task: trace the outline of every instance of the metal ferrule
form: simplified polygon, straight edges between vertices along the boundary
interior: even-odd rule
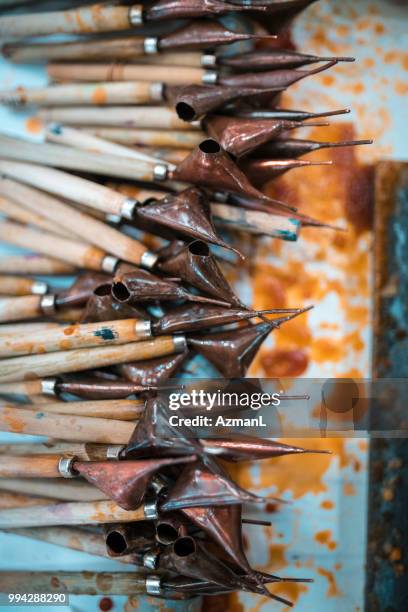
[[[143,566],[148,569],[152,569],[152,570],[156,569],[159,553],[156,551],[150,551],[146,553],[145,553],[143,557]]]
[[[130,7],[129,12],[129,21],[130,25],[135,26],[142,25],[143,23],[143,6],[141,5],[134,5]]]
[[[153,172],[154,180],[161,181],[163,181],[167,179],[168,175],[168,169],[167,165],[163,164],[156,164],[154,167]]]
[[[147,269],[153,269],[156,264],[158,260],[158,255],[155,254],[149,251],[146,251],[142,256],[140,262],[140,266]]]
[[[151,100],[154,101],[162,102],[164,98],[164,84],[160,82],[155,82],[150,84],[150,89],[149,87]]]
[[[135,325],[135,334],[136,334],[138,338],[151,338],[152,336],[152,332],[151,321],[147,320],[136,321],[138,322]]]
[[[41,390],[42,394],[52,396],[56,396],[56,384],[57,380],[55,379],[45,379],[41,381]]]
[[[207,68],[213,67],[217,65],[217,59],[215,55],[211,54],[203,54],[201,57],[201,66]]]
[[[106,459],[109,460],[119,460],[121,459],[121,455],[124,450],[127,447],[124,445],[112,445],[107,448],[106,453]]]
[[[217,83],[218,77],[218,72],[214,71],[206,71],[203,75],[202,79],[202,83],[208,85],[212,85]]]
[[[55,314],[56,310],[55,301],[56,303],[56,296],[52,294],[45,294],[41,299],[40,304],[40,308],[43,314],[47,316]]]
[[[175,335],[173,338],[174,348],[175,352],[183,352],[186,350],[187,346],[187,341],[185,336],[183,335]]]
[[[106,221],[109,223],[115,224],[116,225],[120,223],[122,217],[119,215],[111,214],[107,214],[105,217]]]
[[[157,37],[148,37],[144,39],[144,50],[145,54],[157,54],[159,50],[158,45],[159,41]]]
[[[59,461],[58,465],[58,469],[61,476],[65,478],[75,478],[77,475],[73,467],[74,463],[78,459],[75,457],[62,457]]]
[[[146,502],[144,506],[144,510],[145,518],[148,520],[156,520],[158,517],[158,511],[157,504],[156,500],[151,500],[153,501]]]
[[[33,283],[31,291],[33,295],[43,295],[47,293],[48,289],[48,285],[44,282],[40,281],[37,281]]]
[[[150,485],[154,492],[158,495],[163,492],[163,491],[168,489],[168,485],[166,481],[159,475],[155,475],[152,479],[150,483]]]
[[[224,192],[214,192],[213,197],[215,201],[224,203],[228,201],[228,194]]]
[[[136,206],[137,206],[137,201],[132,198],[126,198],[122,205],[122,209],[121,207],[120,212],[121,217],[125,217],[125,219],[130,219],[130,221],[132,221]]]
[[[113,256],[109,255],[102,260],[102,270],[105,272],[109,273],[113,273],[115,270],[119,262],[119,259]]]
[[[150,576],[146,576],[145,583],[146,593],[150,595],[160,595],[161,593],[161,580],[160,576],[154,575],[148,575]]]

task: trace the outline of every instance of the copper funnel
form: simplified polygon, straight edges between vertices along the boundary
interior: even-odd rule
[[[134,394],[157,390],[157,387],[147,386],[136,384],[130,382],[113,380],[111,381],[101,381],[100,379],[88,377],[90,378],[81,378],[57,380],[56,385],[56,390],[58,394],[67,393],[86,400],[95,400],[124,399]]]
[[[220,23],[213,21],[201,20],[203,21],[194,21],[170,34],[160,37],[158,45],[161,51],[177,48],[200,49],[207,48],[244,40],[251,40],[258,37],[252,34],[231,31],[226,28]]]
[[[58,293],[55,300],[56,307],[79,306],[83,305],[91,296],[95,288],[103,283],[107,283],[111,279],[108,275],[96,272],[88,272],[79,275],[71,286],[71,287]]]
[[[266,88],[259,87],[231,86],[217,86],[195,85],[173,86],[168,85],[165,89],[165,94],[166,98],[174,107],[180,119],[189,122],[193,121],[221,107],[225,104],[234,100],[257,95],[264,93]],[[271,87],[267,90],[276,93],[282,90],[282,88]]]
[[[111,283],[105,283],[95,288],[88,300],[81,321],[82,323],[95,322],[102,322],[111,320],[132,318],[143,319],[148,319],[150,318],[144,310],[130,305],[126,303],[122,303],[113,299],[111,293],[112,287]]]
[[[233,194],[229,196],[228,201],[229,204],[252,210],[258,210],[264,212],[281,214],[290,215],[297,212],[297,209],[278,200],[269,198],[267,202],[256,199]]]
[[[201,443],[208,452],[213,452],[221,459],[234,462],[267,459],[291,454],[322,453],[326,454],[326,451],[315,450],[309,450],[299,447],[285,444],[281,442],[249,436],[239,435],[235,435],[225,439],[216,438],[212,439],[202,439]]]
[[[207,187],[215,191],[223,191],[267,201],[269,200],[263,193],[259,191],[251,184],[246,176],[238,167],[221,147],[217,141],[213,139],[206,139],[194,150],[190,154],[176,169],[172,174],[173,179],[192,183]]]
[[[160,508],[162,512],[168,512],[187,508],[202,507],[206,507],[218,505],[231,505],[246,503],[258,503],[266,499],[255,495],[250,492],[245,490],[240,487],[226,475],[224,476],[221,468],[217,474],[207,468],[202,463],[197,463],[186,466],[182,471],[177,481],[162,504]]]
[[[331,116],[336,116],[350,113],[350,109],[343,109],[318,113],[316,113],[305,111],[276,108],[274,109],[233,109],[235,114],[240,117],[256,119],[276,119],[294,121],[303,121],[309,119],[330,117]]]
[[[145,270],[135,268],[133,271],[122,274],[115,277],[112,287],[112,295],[115,300],[121,303],[127,303],[131,304],[149,301],[165,301],[184,300],[196,302],[210,303],[220,305],[229,305],[222,301],[189,293],[181,286],[175,283],[154,275]]]
[[[319,73],[334,66],[338,60],[332,60],[320,67],[309,70],[294,70],[288,69],[274,70],[257,73],[246,73],[237,75],[227,76],[221,75],[218,80],[219,84],[229,87],[252,87],[259,90],[266,89],[272,90],[273,88],[280,89],[286,88],[298,81],[309,76]]]
[[[236,157],[239,157],[249,153],[254,149],[274,138],[282,131],[300,127],[298,123],[289,121],[269,119],[248,119],[236,117],[231,117],[219,115],[213,115],[204,119],[204,127],[209,136],[215,139],[221,146],[225,150]]]
[[[142,552],[152,547],[156,544],[155,537],[155,529],[152,521],[141,521],[139,522],[124,524],[110,524],[104,525],[104,532],[107,551],[110,557],[118,557],[134,553]]]
[[[138,207],[136,211],[137,216],[163,225],[172,230],[173,234],[179,235],[180,234],[184,237],[202,240],[209,243],[215,244],[228,249],[232,248],[217,236],[211,217],[210,207],[207,199],[203,191],[195,187],[191,187],[175,195],[168,195],[164,199],[151,202],[144,206]]]
[[[172,240],[165,246],[160,248],[159,250],[155,251],[155,253],[158,257],[158,262],[164,261],[178,254],[186,245],[185,241],[179,240]]]
[[[74,470],[82,476],[89,482],[94,485],[120,506],[126,510],[132,510],[138,507],[141,503],[146,493],[147,486],[152,475],[163,467],[180,463],[188,462],[194,460],[194,457],[182,457],[178,458],[154,459],[144,459],[136,461],[75,462],[74,465]]]
[[[186,517],[176,514],[167,513],[167,514],[161,517],[155,521],[155,539],[159,544],[166,545],[172,544],[179,538],[187,535],[191,529],[192,526],[186,518]]]
[[[219,56],[217,64],[228,67],[238,71],[243,71],[256,72],[291,68],[295,68],[310,64],[323,62],[338,61],[350,62],[355,61],[353,57],[321,57],[314,55],[303,54],[285,49],[270,49],[266,50],[262,50],[231,56]]]
[[[246,159],[239,162],[239,166],[246,174],[254,185],[260,188],[269,181],[274,179],[292,169],[312,166],[327,165],[332,165],[332,161],[315,161],[317,162],[293,159],[295,160]]]
[[[293,139],[281,139],[283,140],[270,141],[267,145],[262,147],[256,154],[263,157],[272,157],[288,159],[289,158],[296,158],[316,150],[327,148],[345,147],[372,144],[373,140],[361,140],[337,142],[321,142],[309,140]]]
[[[160,269],[168,274],[178,276],[184,281],[203,292],[226,303],[238,306],[242,305],[240,300],[236,297],[219,267],[215,258],[211,253],[207,244],[201,241],[195,241],[183,249],[174,257],[165,261],[160,265]]]
[[[184,304],[169,311],[157,320],[152,323],[152,329],[154,334],[169,334],[191,332],[227,324],[258,317],[268,314],[272,314],[277,311],[272,310],[258,311],[241,308],[223,308],[214,306],[198,304]]]
[[[231,6],[231,3],[218,0],[181,0],[177,2],[173,0],[159,0],[143,10],[144,22],[155,21],[182,19],[206,17],[212,18],[216,15],[223,15],[232,11],[240,11],[253,10],[255,7],[237,6]],[[266,10],[264,6],[258,6],[255,11],[263,12]]]
[[[144,361],[122,364],[117,366],[117,370],[125,379],[137,384],[144,386],[156,386],[165,380],[174,376],[183,364],[190,352],[186,351],[177,354]]]

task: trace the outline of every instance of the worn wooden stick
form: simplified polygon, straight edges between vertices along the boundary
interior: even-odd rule
[[[48,498],[48,504],[54,503],[54,500],[90,502],[95,501],[100,501],[106,499],[106,495],[101,492],[95,487],[81,480],[49,479],[24,479],[0,478],[0,491],[9,491],[21,494],[40,496]]]
[[[0,298],[0,322],[20,321],[21,320],[35,318],[42,315],[42,308],[41,306],[42,296],[34,295],[6,298]],[[1,235],[1,228],[2,224],[0,224],[0,237]]]
[[[105,154],[83,151],[52,143],[36,143],[0,136],[0,157],[4,159],[10,159],[35,163],[53,167],[55,166],[66,169],[83,172],[91,172],[96,174],[144,181],[152,181],[156,180],[155,166],[153,164],[129,158],[121,158]]]
[[[85,268],[90,270],[101,271],[112,273],[118,262],[116,258],[109,257],[108,253],[96,247],[79,241],[70,240],[42,230],[31,228],[9,221],[2,221],[0,224],[0,240],[21,247],[29,249],[35,245],[36,250],[43,255],[51,256],[55,256],[65,262]]]
[[[125,572],[68,572],[62,571],[56,572],[32,572],[22,571],[10,572],[0,572],[0,592],[15,593],[25,592],[42,593],[67,593],[79,595],[133,595],[146,593],[146,581],[149,575],[143,574],[138,574],[133,571]]]
[[[28,105],[45,106],[93,105],[100,106],[123,104],[144,104],[163,101],[163,86],[159,83],[151,83],[147,81],[138,81],[129,77],[128,79],[110,79],[117,81],[128,81],[112,83],[107,82],[72,84],[56,84],[41,88],[29,88],[19,87],[12,90],[0,91],[0,103],[9,104],[24,106]],[[70,78],[61,80],[98,81],[104,81],[110,77],[94,78],[82,78]],[[81,64],[78,70],[79,76],[87,72]]]
[[[49,498],[44,498],[31,496],[18,493],[6,492],[2,491],[0,494],[0,509],[4,509],[20,507],[29,507],[34,506],[49,505],[51,502]],[[57,503],[57,500],[53,500],[53,502]]]
[[[0,172],[11,178],[24,183],[97,210],[107,214],[130,217],[137,202],[127,196],[105,186],[54,168],[45,167],[34,164],[4,160],[0,160]],[[151,191],[138,190],[141,201],[150,197]]]
[[[62,63],[50,62],[47,67],[48,76],[55,81],[77,81],[94,82],[113,81],[120,81],[127,82],[138,81],[140,84],[144,82],[161,83],[173,85],[193,84],[202,85],[206,73],[205,69],[199,67],[146,65],[135,63]],[[159,89],[155,88],[150,94],[147,88],[145,95],[145,101],[160,101],[164,98],[159,94]],[[143,100],[139,100],[143,94],[139,94],[134,103],[143,103]],[[124,104],[128,102],[118,100],[111,103]],[[132,95],[129,89],[128,96]],[[70,104],[67,100],[66,105]]]
[[[86,126],[81,130],[101,138],[126,145],[134,145],[182,148],[190,150],[199,145],[201,141],[206,138],[204,132],[198,131],[167,130],[169,131],[149,129],[126,129],[107,127],[103,128],[91,127]]]
[[[27,255],[23,255],[0,257],[0,273],[28,275],[69,275],[75,273],[76,267],[56,259],[32,254]]]
[[[31,379],[84,370],[86,369],[103,367],[131,361],[137,361],[150,359],[185,351],[186,341],[183,336],[162,336],[151,340],[125,344],[117,347],[112,346],[64,351],[48,354],[27,356],[10,359],[4,359],[1,364],[0,375],[0,382],[22,381],[29,375]],[[27,298],[14,298],[18,300]]]
[[[0,37],[4,39],[17,38],[24,38],[34,36],[41,36],[56,33],[75,33],[80,34],[131,29],[136,16],[140,11],[124,6],[107,5],[102,3],[70,10],[1,16],[0,21]]]
[[[18,456],[25,455],[55,455],[74,456],[83,461],[105,461],[108,457],[108,452],[112,445],[105,444],[83,443],[53,442],[33,443],[29,444],[25,443],[7,444],[0,445],[0,455],[7,455]]]
[[[62,401],[51,401],[48,397],[48,402],[41,405],[41,410],[48,414],[62,414],[83,417],[102,418],[106,419],[124,421],[133,421],[139,419],[144,410],[144,402],[140,400],[108,400],[70,401],[66,402]],[[33,410],[33,404],[18,405],[24,409]]]
[[[80,442],[90,442],[108,444],[127,444],[135,426],[133,423],[119,420],[46,413],[42,410],[30,410],[26,408],[17,408],[1,402],[0,407],[0,429],[4,431],[37,435],[44,435],[44,433],[62,440]]]
[[[58,224],[76,236],[73,241],[80,240],[100,248],[122,260],[139,265],[143,262],[143,258],[150,253],[143,244],[134,239],[127,236],[93,217],[82,212],[50,195],[11,179],[3,178],[0,182],[0,193],[24,206],[28,206],[32,210],[40,210],[42,215],[54,224]],[[53,255],[62,257],[66,251],[57,250]],[[85,260],[79,259],[76,265],[80,264]],[[72,257],[68,262],[73,263]]]
[[[14,357],[22,355],[35,355],[59,351],[63,351],[93,347],[125,344],[142,340],[152,337],[151,328],[149,321],[129,319],[83,324],[71,326],[63,326],[26,332],[23,336],[14,336],[0,337],[0,357]]]
[[[198,123],[189,123],[179,119],[176,113],[173,109],[165,107],[140,106],[134,107],[122,106],[108,108],[86,107],[77,107],[73,108],[67,107],[51,109],[44,109],[39,111],[38,117],[45,122],[55,122],[70,125],[82,125],[113,126],[125,128],[162,129],[174,129],[188,131],[199,127]]]
[[[3,295],[17,296],[32,295],[43,295],[47,292],[48,288],[46,283],[28,278],[14,276],[0,275],[0,294]]]
[[[72,238],[75,235],[67,229],[59,226],[48,220],[37,212],[24,207],[9,199],[8,198],[0,197],[0,212],[5,215],[11,220],[24,224],[30,225],[64,237]]]
[[[0,478],[17,478],[21,477],[28,478],[51,478],[62,477],[58,468],[61,456],[57,455],[39,455],[35,457],[29,456],[14,456],[0,455]]]
[[[137,59],[138,64],[146,64],[152,66],[164,66],[169,67],[173,66],[182,67],[188,67],[199,68],[204,66],[213,67],[216,65],[216,59],[214,55],[204,55],[200,52],[194,51],[176,51],[163,52],[156,54],[140,56]]]
[[[105,523],[128,522],[140,521],[146,519],[144,507],[142,506],[132,511],[126,511],[112,501],[102,501],[98,502],[70,502],[38,507],[27,508],[16,508],[12,510],[0,510],[0,529],[6,528],[35,527],[59,525],[88,525]],[[0,575],[0,586],[1,584],[1,573]]]

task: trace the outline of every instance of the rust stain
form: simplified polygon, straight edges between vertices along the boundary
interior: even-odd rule
[[[328,598],[341,596],[341,592],[338,587],[333,573],[330,571],[323,568],[317,568],[317,572],[322,576],[326,578],[328,582],[328,589],[326,595]]]
[[[326,338],[317,338],[312,341],[311,354],[311,359],[316,363],[323,363],[328,361],[335,362],[339,362],[347,355],[348,346],[343,344],[343,340],[338,341],[328,337]]]
[[[337,546],[336,542],[332,539],[332,534],[330,530],[324,530],[316,533],[314,538],[316,542],[323,546],[328,546],[326,547],[330,550],[334,550]]]
[[[404,96],[408,94],[408,83],[400,80],[397,80],[396,84],[395,85],[395,91],[398,95],[402,95]]]
[[[334,508],[334,503],[330,500],[323,500],[320,505],[321,508],[326,510],[330,510]]]
[[[306,371],[309,360],[307,353],[304,351],[295,349],[291,350],[279,349],[275,349],[275,350],[263,351],[260,357],[260,363],[266,377],[272,378],[279,377],[295,377],[300,376]]]
[[[343,485],[343,494],[347,496],[352,496],[356,495],[356,491],[355,487],[352,483],[348,482],[345,482]]]

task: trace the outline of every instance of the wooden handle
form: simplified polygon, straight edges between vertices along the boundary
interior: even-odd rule
[[[136,62],[152,66],[181,67],[191,67],[200,68],[202,65],[202,53],[200,52],[189,51],[189,52],[178,50],[175,51],[161,52],[157,54],[146,55],[139,57]]]
[[[10,256],[0,258],[0,272],[5,273],[27,275],[25,274],[42,275],[64,275],[73,274],[75,271],[75,267],[67,264],[56,259],[37,255],[20,255],[18,256]]]
[[[0,196],[0,212],[12,220],[24,224],[30,225],[64,237],[72,238],[74,234],[65,228],[59,226],[51,222],[37,212],[16,204],[16,202]],[[3,181],[0,178],[0,183]]]
[[[0,509],[4,509],[22,507],[30,507],[35,506],[48,505],[51,503],[49,498],[33,497],[33,496],[16,493],[2,491],[0,494]],[[56,502],[58,500],[53,500]]]
[[[144,53],[144,37],[134,36],[128,38],[117,38],[110,40],[91,40],[84,42],[52,43],[26,44],[6,44],[5,53],[8,59],[16,63],[24,62],[29,63],[44,59],[51,60],[62,60],[66,61],[71,60],[88,61],[104,59],[110,60],[114,59],[132,59],[137,56]]]
[[[83,461],[103,461],[107,460],[107,451],[110,445],[104,444],[82,443],[52,442],[34,443],[30,444],[24,443],[0,445],[0,454],[5,455],[19,456],[24,455],[55,455],[74,456]]]
[[[72,108],[66,107],[60,108],[39,110],[38,116],[46,122],[52,122],[61,123],[69,125],[85,125],[114,126],[128,128],[175,129],[191,131],[195,126],[178,118],[176,112],[172,109],[165,107],[127,107],[117,106],[119,107],[105,108],[80,107]]]
[[[109,523],[139,521],[145,519],[143,506],[133,511],[126,511],[112,501],[103,501],[99,502],[76,502],[29,508],[16,508],[12,510],[0,510],[0,529],[10,528],[52,526],[53,525],[73,525]]]
[[[10,298],[0,298],[0,322],[17,321],[26,319],[35,318],[41,314],[41,296],[31,295],[33,296],[26,296]],[[0,224],[0,239],[1,235],[2,224]]]
[[[15,90],[0,92],[0,102],[24,105],[50,106],[87,105],[103,106],[113,104],[144,104],[162,100],[161,89],[147,82],[139,82],[119,83],[73,84],[53,85],[45,88],[31,89],[19,88]],[[80,65],[77,72],[84,77],[75,80],[94,81],[103,81],[109,78],[108,74],[102,74],[101,69],[101,78],[87,78],[86,67]],[[69,77],[67,80],[74,80]]]
[[[54,572],[31,572],[23,571],[11,572],[0,572],[0,591],[10,593],[28,592],[39,593],[60,593],[64,592],[77,595],[133,595],[146,593],[146,575],[132,572],[66,572],[62,571]]]
[[[22,205],[34,210],[41,210],[41,214],[54,224],[67,228],[71,233],[71,239],[75,241],[81,240],[105,250],[105,252],[136,265],[140,264],[144,255],[147,251],[146,247],[136,240],[127,236],[104,223],[70,205],[64,203],[54,197],[11,179],[0,179],[0,192]]]
[[[27,278],[15,276],[0,275],[0,295],[21,296],[33,294],[36,295],[44,295],[47,291],[47,287],[46,283]]]
[[[87,417],[78,417],[70,415],[65,415],[46,413],[41,410],[29,410],[25,408],[15,408],[6,404],[0,404],[0,430],[16,433],[23,433],[37,435],[43,435],[45,431],[50,436],[63,440],[81,442],[90,442],[112,444],[127,444],[135,427],[133,423],[118,420]]]
[[[58,467],[59,461],[61,457],[57,455],[39,456],[34,457],[16,456],[10,456],[0,455],[0,477],[13,478],[17,477],[34,478],[51,478],[60,477],[60,473]]]
[[[74,63],[70,64],[50,63],[47,67],[47,72],[50,78],[56,81],[82,81],[86,82],[95,81],[143,81],[169,84],[173,85],[192,84],[202,84],[205,70],[201,68],[189,67],[169,66],[134,64],[114,64],[110,63],[104,64],[76,64]]]
[[[12,491],[12,492],[45,497],[49,499],[49,504],[53,503],[53,499],[68,501],[82,501],[86,502],[93,501],[98,501],[106,499],[106,495],[102,493],[95,487],[87,483],[80,480],[67,480],[59,478],[55,479],[39,479],[9,478],[7,479],[0,479],[0,491]]]
[[[35,248],[39,253],[50,256],[55,256],[68,263],[89,269],[99,271],[103,269],[103,261],[107,255],[107,253],[98,248],[84,243],[72,241],[41,230],[33,229],[8,221],[4,221],[0,223],[0,240],[18,246],[25,248]]]
[[[35,187],[84,205],[102,211],[107,214],[120,215],[127,197],[111,189],[88,180],[59,170],[28,163],[0,160],[0,171],[7,176]]]
[[[148,129],[127,129],[103,127],[97,128],[85,127],[83,128],[88,133],[101,138],[126,145],[132,145],[153,146],[182,148],[190,150],[199,145],[206,137],[205,133],[200,131],[194,131],[168,130],[168,131]]]
[[[107,366],[132,361],[139,361],[169,355],[184,350],[182,337],[161,336],[152,340],[122,345],[118,347],[111,346],[58,352],[48,354],[18,357],[2,360],[0,371],[0,382],[23,381],[29,375],[32,379],[36,377],[41,378],[66,373]],[[26,298],[14,298],[18,299],[28,299]]]
[[[131,25],[129,18],[129,8],[122,6],[107,6],[102,3],[86,7],[63,11],[32,13],[28,15],[5,16],[0,18],[0,37],[4,39],[29,37],[34,36],[41,36],[56,33],[75,33],[80,34],[130,29]]]
[[[41,410],[46,413],[71,415],[75,416],[110,419],[124,421],[135,421],[140,417],[144,410],[144,402],[135,400],[105,400],[103,401],[92,400],[88,401],[51,402],[41,405]],[[29,409],[33,407],[31,403],[25,406]]]

